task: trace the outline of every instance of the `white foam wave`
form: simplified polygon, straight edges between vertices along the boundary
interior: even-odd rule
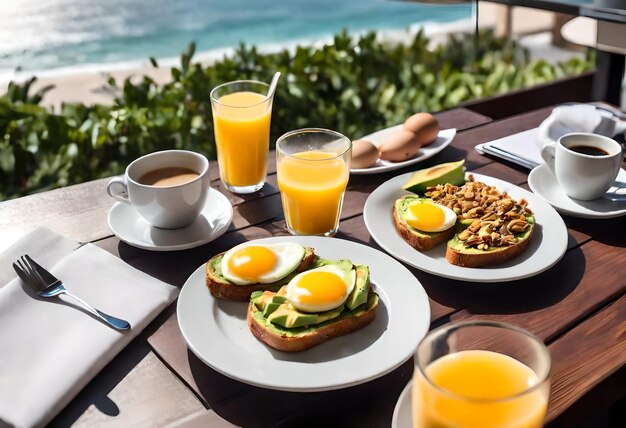
[[[103,73],[139,69],[152,66],[147,58],[139,60],[108,63],[86,63],[43,70],[35,70],[21,71],[10,69],[0,69],[0,83],[5,83],[11,80],[19,82],[27,80],[33,76],[48,78],[93,73]],[[473,21],[468,18],[444,23],[428,21],[413,24],[403,29],[377,30],[379,39],[401,43],[407,41],[409,36],[413,35],[423,28],[426,35],[430,37],[448,33],[473,30]],[[292,52],[299,46],[308,46],[319,47],[333,42],[333,36],[329,35],[325,37],[290,40],[278,43],[268,43],[257,46],[258,51],[264,53],[274,53],[286,49]],[[236,48],[232,47],[222,47],[196,53],[194,59],[205,64],[209,64],[226,56],[232,55]],[[177,57],[157,58],[159,66],[164,67],[178,66],[181,58]],[[355,37],[365,34],[370,30],[350,32]]]

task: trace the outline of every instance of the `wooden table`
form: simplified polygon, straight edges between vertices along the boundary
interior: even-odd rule
[[[530,330],[546,342],[553,358],[551,396],[548,420],[553,426],[570,426],[574,422],[592,421],[591,426],[602,426],[609,408],[626,395],[626,250],[626,217],[608,220],[585,220],[565,216],[569,234],[568,251],[560,262],[550,270],[534,277],[512,283],[492,284],[472,284],[440,278],[411,268],[430,296],[433,327],[452,321],[483,319],[506,321]],[[412,361],[407,362],[391,373],[370,383],[338,391],[310,394],[284,393],[252,387],[227,378],[204,365],[186,349],[177,326],[175,308],[173,304],[109,364],[53,421],[52,426],[163,426],[209,407],[233,423],[257,426],[359,425],[377,427],[389,426],[395,402],[412,373]],[[106,224],[106,214],[114,202],[106,195],[104,179],[0,203],[0,232],[6,237],[41,224],[82,242],[91,242],[120,257],[132,266],[179,287],[195,269],[213,255],[246,240],[286,234],[276,179],[274,160],[270,155],[268,183],[258,194],[243,197],[230,194],[221,188],[216,167],[212,169],[212,185],[227,195],[234,207],[234,220],[229,232],[216,241],[196,249],[171,253],[155,253],[130,247],[112,235]],[[477,154],[474,145],[537,126],[552,110],[546,108],[498,121],[461,108],[437,114],[443,128],[455,127],[460,130],[451,147],[426,162],[424,167],[465,157],[468,170],[503,179],[526,188],[527,170]],[[338,238],[360,242],[378,248],[367,232],[362,217],[364,203],[371,191],[391,177],[407,171],[403,170],[388,174],[351,177],[345,200]]]

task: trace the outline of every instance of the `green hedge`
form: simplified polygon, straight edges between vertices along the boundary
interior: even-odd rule
[[[452,107],[463,101],[530,86],[591,69],[594,62],[590,55],[585,59],[573,58],[564,63],[552,64],[542,60],[530,62],[528,51],[513,40],[494,37],[492,32],[482,31],[477,38],[470,34],[451,35],[447,42],[432,50],[428,50],[429,39],[421,32],[406,44],[391,44],[380,41],[374,32],[353,39],[345,32],[336,36],[333,43],[320,48],[303,47],[270,54],[259,53],[255,47],[241,45],[233,55],[208,66],[192,63],[195,47],[193,43],[181,57],[181,65],[171,69],[171,82],[160,86],[147,76],[138,83],[109,81],[110,89],[116,96],[112,105],[63,104],[59,113],[39,105],[48,87],[31,96],[30,87],[34,79],[22,84],[10,84],[0,101],[0,200],[121,173],[129,161],[148,152],[173,148],[192,149],[215,159],[215,149],[209,92],[217,84],[238,79],[256,79],[268,81],[276,70],[283,72],[275,100],[271,131],[271,142],[288,130],[312,126],[334,129],[354,138],[384,127],[402,122],[409,114],[419,111],[436,111]]]

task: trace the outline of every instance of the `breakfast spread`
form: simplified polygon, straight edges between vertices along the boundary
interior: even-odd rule
[[[430,113],[417,113],[408,118],[400,129],[393,132],[387,136],[383,144],[377,146],[371,142],[366,140],[357,140],[353,142],[352,164],[352,168],[360,169],[369,167],[376,163],[379,159],[392,162],[398,162],[405,161],[414,157],[421,147],[427,146],[435,141],[439,132],[439,125],[436,119]]]
[[[407,195],[395,201],[393,213],[395,227],[404,240],[413,247],[421,251],[427,250],[447,241],[446,260],[451,264],[467,267],[479,267],[500,263],[515,257],[527,248],[534,228],[535,218],[524,199],[517,201],[494,187],[477,181],[470,174],[468,182],[459,183],[459,178],[463,171],[463,161],[444,164],[414,173],[403,187],[405,190],[418,191],[422,195]]]

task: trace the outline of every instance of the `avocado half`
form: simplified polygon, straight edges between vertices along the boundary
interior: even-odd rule
[[[439,184],[449,183],[455,185],[462,185],[465,181],[465,170],[464,165],[465,159],[460,161],[445,163],[428,168],[416,171],[412,174],[407,182],[403,185],[402,189],[418,194],[422,194],[426,192],[427,188]]]

